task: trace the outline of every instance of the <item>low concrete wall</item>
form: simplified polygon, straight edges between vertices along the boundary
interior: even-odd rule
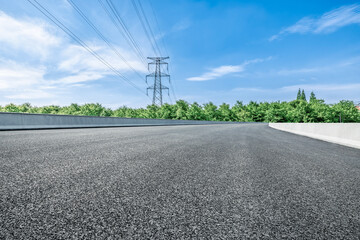
[[[360,148],[360,123],[269,123],[269,126],[276,129],[297,134],[313,138],[335,143],[352,147]]]
[[[218,124],[231,123],[229,122],[198,121],[188,120],[177,120],[155,119],[126,118],[108,117],[77,116],[65,115],[39,114],[17,113],[8,113],[0,112],[0,130],[42,129],[59,128],[72,128],[95,127],[109,127],[132,126],[149,126],[172,125]]]

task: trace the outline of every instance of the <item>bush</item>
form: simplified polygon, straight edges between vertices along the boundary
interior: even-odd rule
[[[191,104],[183,100],[179,100],[174,105],[165,104],[160,107],[155,105],[150,105],[145,108],[131,108],[124,106],[114,110],[104,107],[98,103],[93,104],[91,103],[80,105],[74,103],[69,106],[62,107],[54,105],[41,107],[34,107],[29,103],[25,103],[21,105],[9,104],[4,107],[0,106],[0,111],[7,112],[23,112],[53,114],[78,115],[95,116],[110,116],[115,117],[138,118],[169,119],[206,120],[213,121],[229,121],[252,122],[339,122],[341,116],[341,122],[360,122],[360,111],[355,108],[354,102],[344,100],[332,105],[327,104],[322,100],[316,99],[314,94],[311,94],[309,102],[303,99],[300,93],[300,98],[296,100],[288,102],[271,102],[273,103],[263,102],[259,103],[252,101],[246,105],[239,101],[232,107],[228,104],[224,103],[218,107],[211,102],[201,105],[195,102]]]

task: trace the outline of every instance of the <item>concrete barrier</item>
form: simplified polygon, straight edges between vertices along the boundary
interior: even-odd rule
[[[75,128],[98,127],[110,127],[133,126],[150,126],[173,125],[185,125],[222,124],[226,123],[229,124],[230,122],[199,121],[187,120],[178,120],[156,119],[125,118],[111,117],[80,116],[64,115],[40,114],[16,113],[10,113],[0,112],[0,130],[44,129],[61,128]]]
[[[307,136],[313,138],[335,143],[352,147],[359,148],[360,150],[360,123],[269,123],[269,126],[275,129],[293,133],[300,135]]]

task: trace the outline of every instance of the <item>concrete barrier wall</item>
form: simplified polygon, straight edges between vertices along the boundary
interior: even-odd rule
[[[189,120],[177,120],[155,119],[124,118],[110,117],[75,116],[65,115],[38,114],[18,113],[8,113],[0,112],[0,130],[9,130],[32,129],[66,128],[99,127],[136,126],[148,126],[171,125],[183,125],[206,124],[218,124],[231,123],[229,122],[197,121]]]
[[[269,123],[269,126],[276,129],[289,132],[322,140],[335,143],[357,148],[360,148],[360,123]]]

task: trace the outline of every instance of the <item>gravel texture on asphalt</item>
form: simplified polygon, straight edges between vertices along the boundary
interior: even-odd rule
[[[0,239],[224,239],[360,239],[360,150],[275,130],[264,124],[235,124],[230,125],[178,126],[117,128],[19,131],[0,132]]]

